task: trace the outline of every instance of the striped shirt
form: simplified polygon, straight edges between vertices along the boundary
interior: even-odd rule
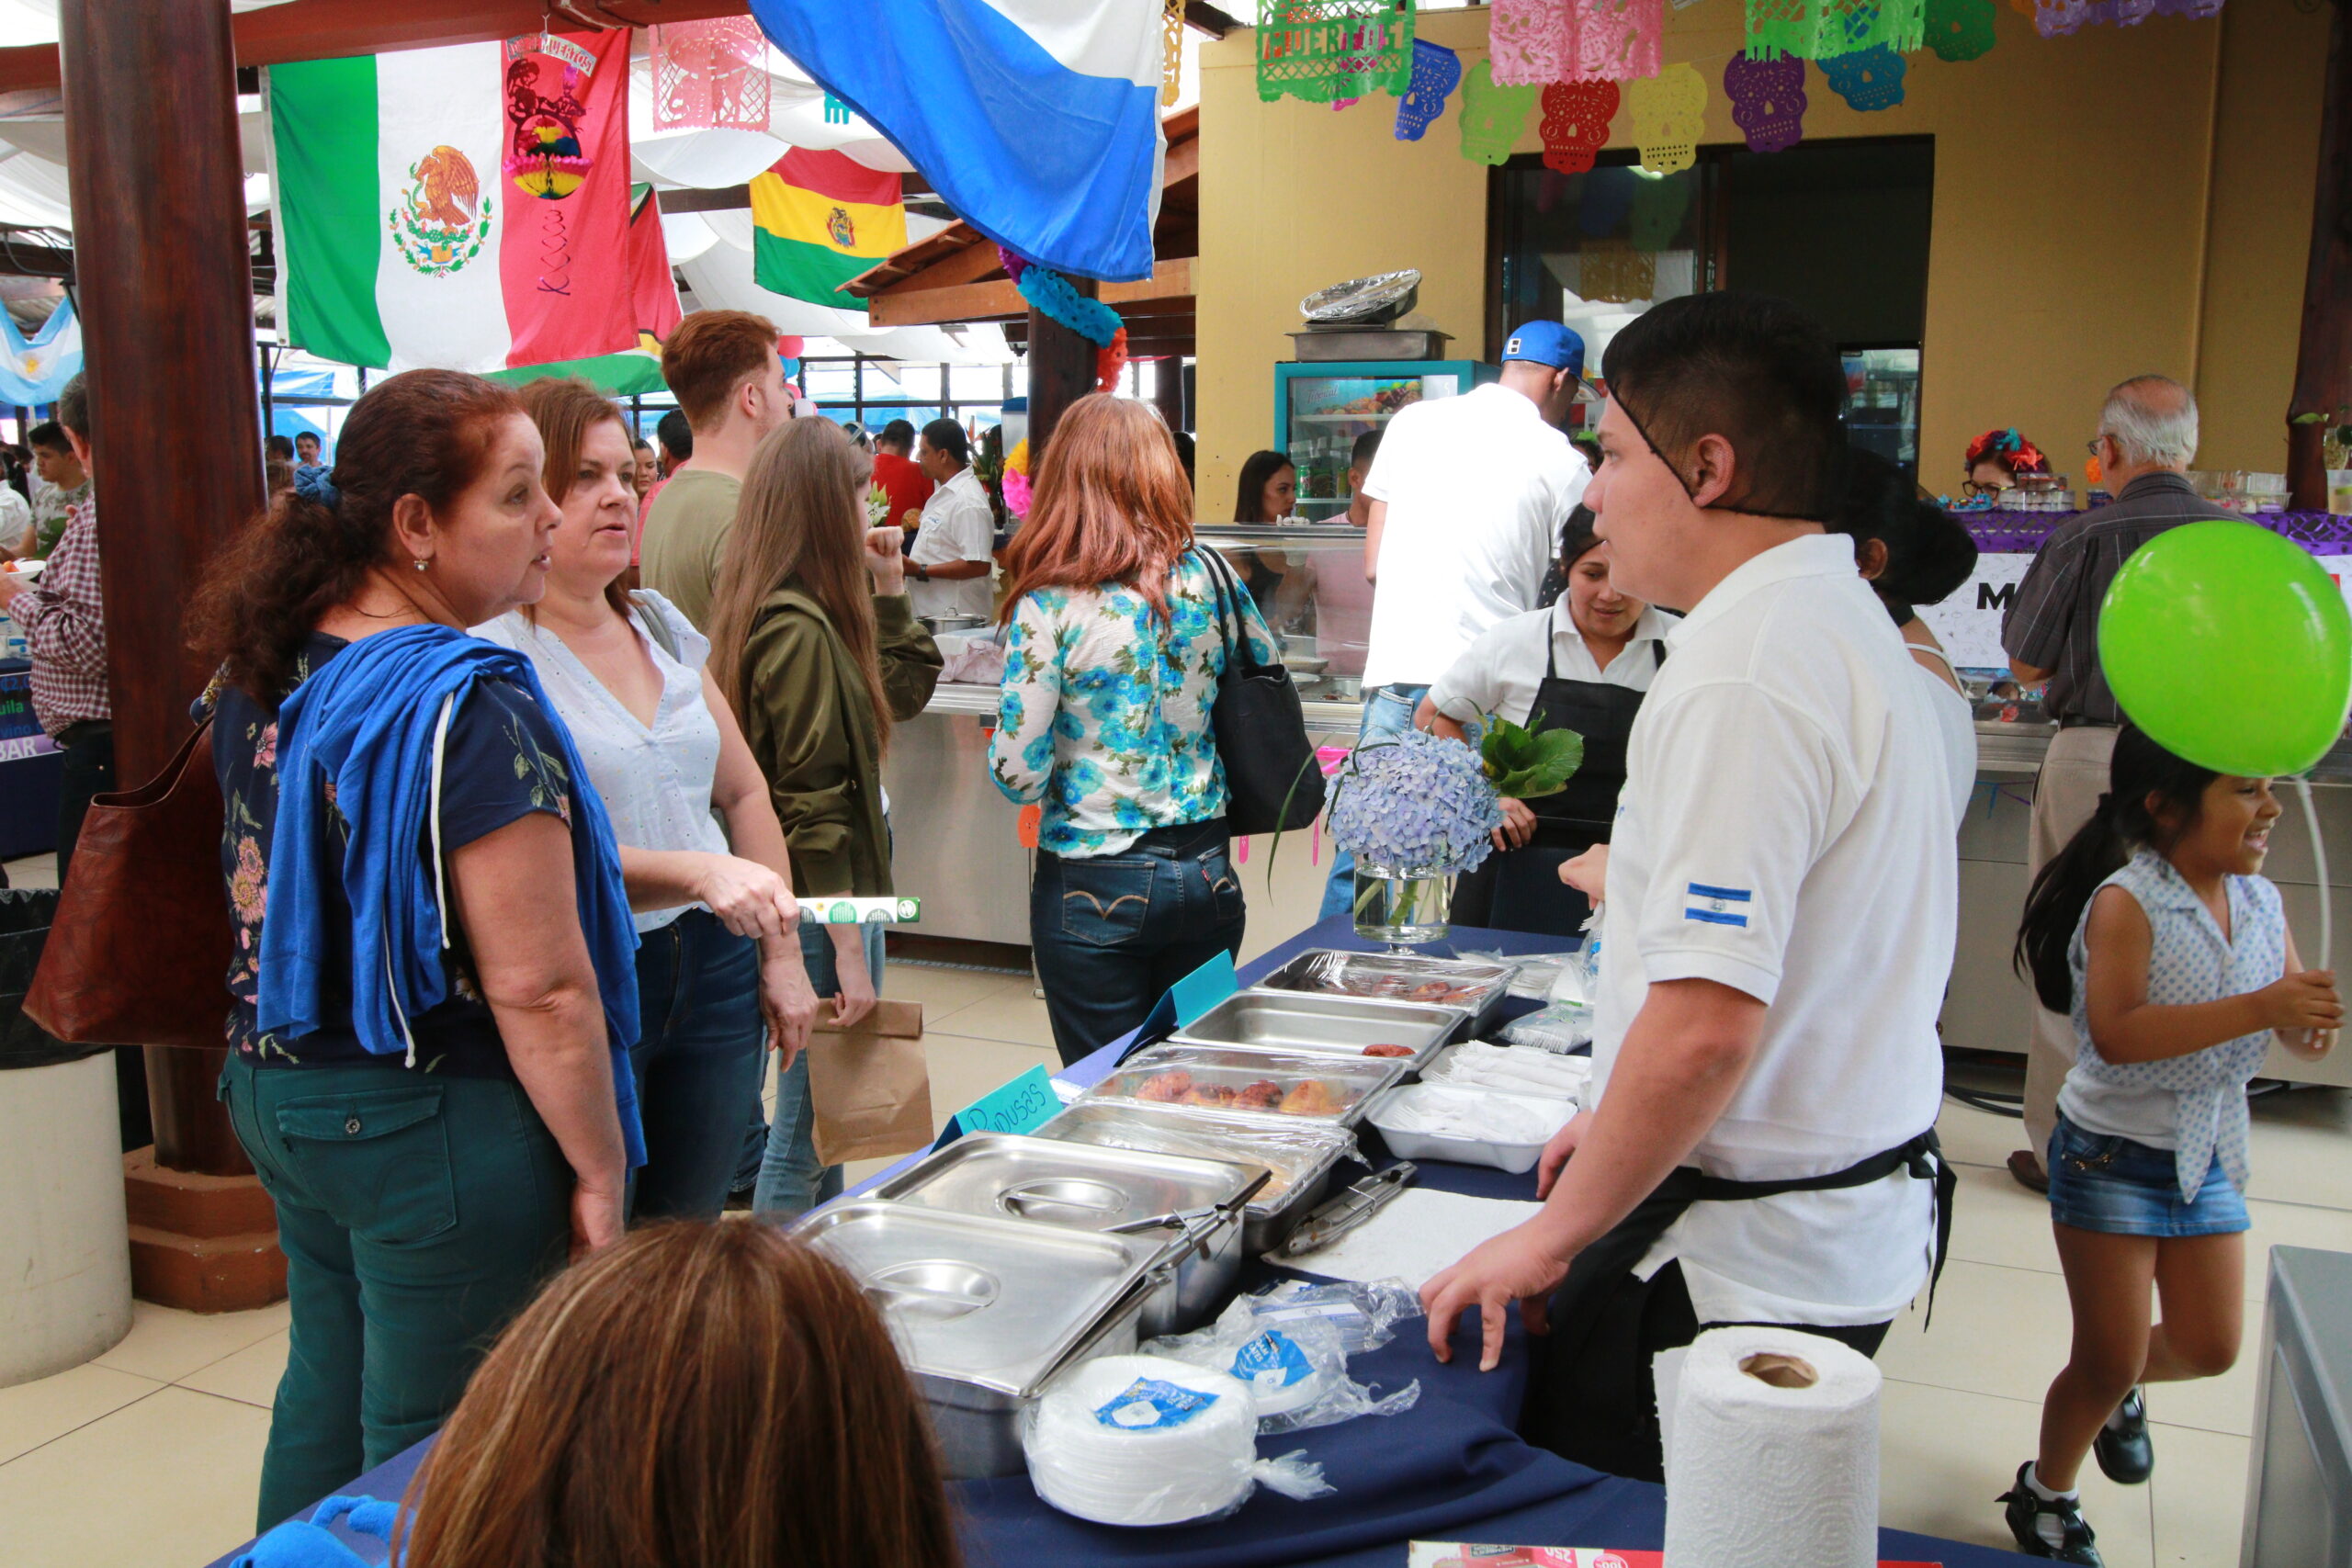
[[[2097,626],[2099,605],[2124,559],[2149,539],[2184,522],[2236,515],[2201,498],[2179,473],[2160,471],[2135,478],[2113,502],[2067,522],[2045,540],[2021,581],[2003,622],[2003,648],[2017,663],[2052,671],[2044,708],[2050,718],[2118,726],[2122,715],[2097,659]]]
[[[105,626],[100,592],[99,553],[95,499],[85,498],[72,507],[67,525],[39,580],[9,603],[6,612],[23,629],[31,651],[31,696],[35,713],[45,732],[53,738],[78,722],[111,719]]]

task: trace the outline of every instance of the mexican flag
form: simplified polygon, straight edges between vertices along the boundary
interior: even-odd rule
[[[867,168],[841,152],[796,148],[748,183],[753,231],[753,275],[756,285],[772,292],[835,308],[862,308],[864,302],[836,292],[842,285],[865,272],[908,243],[899,174]]]
[[[628,31],[613,29],[277,65],[267,70],[281,330],[287,342],[338,362],[397,370],[425,366],[482,372],[597,357],[637,348],[642,323],[632,274],[630,159],[627,123]],[[666,252],[658,258],[660,285],[669,288]]]

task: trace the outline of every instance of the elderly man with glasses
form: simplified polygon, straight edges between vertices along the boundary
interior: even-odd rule
[[[2228,513],[2199,496],[2185,476],[2199,446],[2199,412],[2190,389],[2170,378],[2150,374],[2126,379],[2109,392],[2096,436],[2088,445],[2115,494],[2114,502],[2064,524],[2045,541],[2019,585],[2004,622],[2003,644],[2017,679],[2024,684],[2049,683],[2043,709],[2059,724],[2036,782],[2029,841],[2029,875],[2037,874],[2090,817],[2109,784],[2109,763],[2122,716],[2098,662],[2097,611],[2123,560],[2148,540],[2180,524]],[[2075,1057],[2075,1037],[2069,1020],[2037,1007],[2029,1047],[2024,1111],[2029,1146],[2011,1155],[2008,1168],[2021,1183],[2038,1191],[2046,1190],[2046,1146],[2054,1125],[2056,1093]]]

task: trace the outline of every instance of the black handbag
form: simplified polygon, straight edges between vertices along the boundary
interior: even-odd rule
[[[1197,547],[1214,585],[1227,659],[1211,715],[1215,744],[1225,771],[1229,796],[1227,817],[1231,833],[1244,835],[1305,829],[1319,816],[1326,799],[1325,783],[1289,671],[1283,664],[1259,664],[1240,626],[1238,597],[1243,591],[1229,564],[1213,548]]]

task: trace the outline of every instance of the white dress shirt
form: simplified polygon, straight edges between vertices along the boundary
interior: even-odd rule
[[[968,466],[934,491],[925,505],[909,558],[913,564],[927,567],[967,561],[991,561],[995,522],[983,486]],[[922,581],[910,576],[906,587],[916,615],[969,615],[989,618],[995,599],[989,572],[970,579]]]
[[[1935,1123],[1943,1079],[1937,1021],[1956,942],[1957,858],[1944,752],[1929,691],[1878,600],[1857,573],[1849,538],[1810,535],[1772,548],[1733,571],[1668,635],[1669,656],[1635,719],[1610,862],[1593,1056],[1595,1094],[1603,1100],[1621,1048],[1652,984],[1704,977],[1765,1002],[1764,1028],[1743,1083],[1690,1156],[1706,1173],[1748,1181],[1826,1175],[1907,1142]],[[1699,1320],[1860,1325],[1893,1317],[1926,1280],[1932,1245],[1932,1185],[1901,1172],[1866,1187],[1691,1205],[1642,1263],[1642,1274],[1679,1258]]]
[[[1491,382],[1460,397],[1428,400],[1406,407],[1388,423],[1363,491],[1385,505],[1363,686],[1433,684],[1479,635],[1503,619],[1533,609],[1547,566],[1557,552],[1562,526],[1583,493],[1590,473],[1583,458],[1525,396]]]

